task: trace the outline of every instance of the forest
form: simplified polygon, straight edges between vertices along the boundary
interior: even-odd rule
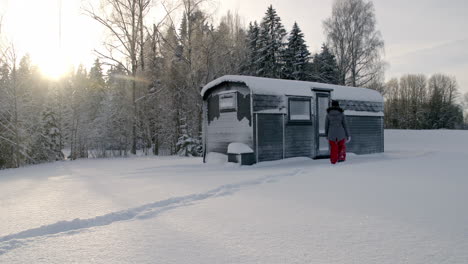
[[[4,41],[0,49],[0,169],[20,167],[25,165],[67,159],[116,157],[134,155],[172,155],[197,156],[201,155],[202,100],[199,90],[208,82],[224,75],[231,74],[310,81],[376,89],[385,96],[385,128],[410,129],[461,129],[467,127],[468,119],[464,116],[463,107],[468,108],[468,94],[462,96],[455,78],[439,72],[429,76],[412,73],[386,81],[385,71],[388,66],[384,59],[385,43],[382,35],[378,29],[373,2],[364,0],[336,0],[332,12],[322,25],[326,40],[319,52],[313,55],[306,44],[300,24],[308,21],[297,21],[290,30],[286,29],[276,9],[272,6],[265,7],[262,20],[245,23],[240,13],[229,12],[216,18],[209,12],[204,0],[182,0],[172,3],[158,3],[165,9],[165,15],[157,24],[147,18],[156,8],[152,0],[101,0],[99,6],[84,6],[83,13],[105,30],[107,38],[103,46],[95,48],[96,58],[91,68],[80,64],[56,81],[44,77],[28,55],[18,57],[14,46]]]

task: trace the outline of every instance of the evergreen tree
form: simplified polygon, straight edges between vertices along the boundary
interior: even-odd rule
[[[47,92],[45,84],[37,68],[33,66],[29,55],[25,55],[20,61],[18,69],[11,72],[15,73],[12,98],[15,101],[16,107],[12,108],[13,112],[12,120],[13,130],[15,133],[14,139],[20,144],[15,145],[18,149],[16,153],[18,165],[29,163],[34,163],[43,161],[47,161],[47,157],[42,154],[44,150],[41,144],[37,143],[42,139],[42,121],[41,114],[43,110]]]
[[[201,137],[195,138],[189,134],[187,123],[187,119],[185,118],[181,118],[180,123],[181,136],[178,138],[178,142],[176,144],[177,151],[178,155],[183,156],[189,157],[194,156],[201,156],[202,152]]]
[[[104,89],[105,83],[105,82],[102,70],[102,64],[99,59],[96,59],[92,67],[91,68],[89,73],[90,83],[91,88],[97,89],[100,90]]]
[[[257,22],[256,21],[252,24],[251,22],[249,25],[249,29],[247,35],[247,42],[249,56],[248,61],[249,59],[248,68],[248,73],[254,77],[257,73],[258,69],[259,53],[258,48],[259,50],[259,39],[260,27],[259,27]]]
[[[339,84],[339,73],[337,63],[334,55],[330,51],[327,45],[323,44],[322,49],[320,53],[315,55],[313,60],[310,80],[323,83],[335,84]]]
[[[286,31],[281,22],[281,18],[277,15],[276,11],[270,4],[260,26],[258,52],[259,50],[259,56],[256,63],[258,66],[257,75],[264,77],[281,78],[282,68],[284,64],[283,60],[284,56]]]
[[[14,142],[14,130],[11,129],[9,124],[12,124],[12,116],[7,113],[11,112],[12,106],[10,91],[11,86],[10,79],[10,71],[7,64],[2,64],[0,68],[0,94],[3,96],[0,96],[0,169],[4,168],[11,167],[14,162],[12,158],[13,154],[12,142]]]
[[[96,118],[93,123],[94,131],[92,134],[94,151],[94,156],[100,157],[119,156],[123,156],[127,155],[131,148],[132,136],[132,128],[127,124],[131,124],[132,118],[132,105],[130,100],[131,96],[129,88],[131,83],[122,76],[128,76],[122,67],[116,66],[110,68],[107,74],[109,77],[106,84],[105,95],[99,106]]]
[[[90,133],[93,119],[91,117],[95,111],[92,107],[94,99],[92,93],[90,93],[90,88],[89,79],[87,71],[83,65],[79,65],[77,69],[69,80],[67,90],[68,104],[66,105],[67,133],[67,138],[69,141],[71,152],[70,159],[87,158],[89,153],[90,139]]]
[[[287,79],[300,80],[306,80],[307,74],[307,66],[310,58],[310,54],[304,40],[304,35],[298,25],[295,22],[288,39],[288,46],[285,52],[285,59],[284,57],[285,64],[283,73],[283,77]]]
[[[43,111],[42,116],[42,126],[43,124],[42,137],[43,139],[42,144],[44,152],[47,154],[47,161],[53,161],[60,160],[64,159],[64,155],[61,150],[61,132],[59,128],[59,125],[57,121],[57,116],[51,107],[47,106],[45,110]]]
[[[88,96],[89,98],[87,102],[89,106],[89,117],[92,122],[96,117],[99,106],[105,95],[105,81],[103,75],[102,69],[102,65],[98,58],[96,59],[93,65],[90,70],[89,75],[89,86],[88,91],[89,95]]]

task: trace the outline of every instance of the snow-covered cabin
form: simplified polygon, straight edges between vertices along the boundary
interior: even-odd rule
[[[358,154],[378,153],[384,151],[383,98],[381,94],[375,90],[310,82],[228,75],[217,79],[204,86],[201,92],[203,99],[203,143],[205,156],[211,152],[227,154],[230,143],[241,143],[252,149],[254,162],[268,161],[294,157],[325,158],[329,156],[329,147],[324,130],[326,111],[332,100],[337,100],[345,111],[352,139],[348,145],[347,152]]]

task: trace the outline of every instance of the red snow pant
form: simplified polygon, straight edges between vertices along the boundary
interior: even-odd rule
[[[333,141],[329,140],[330,148],[330,160],[332,164],[334,164],[338,161],[345,161],[346,159],[346,148],[345,139],[343,139],[339,141]]]

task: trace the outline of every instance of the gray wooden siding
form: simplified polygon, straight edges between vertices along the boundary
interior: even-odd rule
[[[283,114],[258,114],[258,146],[257,153],[259,162],[263,161],[267,161],[278,160],[283,158],[283,131],[282,127],[283,123]]]
[[[206,135],[208,123],[208,108],[207,110],[208,105],[207,101],[203,101],[202,108],[202,136],[203,154],[203,162],[207,161],[205,159],[207,153],[206,144],[207,143],[206,138],[207,140]]]
[[[253,140],[252,129],[249,125],[249,121],[247,119],[243,119],[240,123],[237,119],[237,115],[236,112],[228,112],[224,113],[220,113],[220,118],[216,119],[207,126],[206,137],[206,149],[207,153],[212,152],[227,153],[227,148],[230,143],[236,142],[243,143],[249,146],[253,149]]]
[[[272,95],[262,95],[254,94],[253,97],[253,111],[255,112],[265,110],[275,109],[279,109],[282,106],[284,106],[284,100],[282,96]]]
[[[290,125],[286,124],[285,131],[285,137],[286,145],[285,154],[286,158],[297,157],[312,157],[313,155],[315,133],[314,127],[311,125]]]
[[[315,154],[315,121],[315,117],[313,114],[314,110],[312,109],[315,107],[312,98],[308,98],[308,101],[310,101],[311,107],[311,119],[312,123],[308,124],[306,122],[303,124],[295,124],[291,122],[288,122],[289,118],[288,115],[286,116],[285,131],[285,141],[286,145],[285,152],[285,158],[300,157],[313,157]],[[291,99],[297,98],[301,99],[305,99],[307,97],[287,97]],[[289,115],[289,108],[287,112]]]
[[[258,125],[255,117],[251,119],[250,91],[245,85],[232,83],[224,83],[213,89],[205,96],[204,114],[204,137],[206,149],[206,153],[211,152],[226,153],[229,143],[240,142],[250,146],[258,156],[258,161],[267,161],[283,159],[283,141],[284,145],[284,158],[299,157],[315,157],[315,119],[313,115],[313,124],[289,124],[287,114],[285,118],[285,124],[283,132],[283,114],[258,114]],[[384,152],[384,146],[383,117],[355,116],[347,116],[348,123],[351,134],[352,140],[348,145],[348,152],[359,154],[366,154]],[[278,109],[288,106],[286,97],[275,95],[253,95],[252,106],[254,113],[258,111]],[[218,107],[210,107],[210,102],[220,104],[216,97],[227,91],[236,91],[238,95],[238,105],[242,112],[220,112]],[[357,110],[364,105],[351,101],[346,101],[348,108]],[[372,111],[380,110],[382,105],[366,104],[367,110]],[[314,112],[314,100],[312,100],[312,112]],[[254,130],[258,127],[258,131]],[[258,137],[258,145],[256,141]]]
[[[383,117],[355,116],[347,116],[347,121],[352,139],[350,143],[347,144],[347,152],[351,152],[357,154],[364,154],[379,153],[384,151],[384,136],[383,121]]]
[[[247,87],[237,84],[223,84],[212,90],[206,99],[207,105],[205,108],[206,113],[204,117],[209,120],[203,123],[205,128],[204,134],[206,153],[212,152],[227,153],[227,148],[230,143],[236,142],[243,143],[249,146],[253,149],[254,144],[253,139],[253,133],[251,121],[250,106],[250,93]],[[210,103],[219,104],[219,100],[213,99],[218,97],[220,93],[226,92],[227,91],[238,92],[238,107],[243,108],[233,112],[220,112],[218,106],[210,106]],[[211,109],[213,113],[209,113]]]

